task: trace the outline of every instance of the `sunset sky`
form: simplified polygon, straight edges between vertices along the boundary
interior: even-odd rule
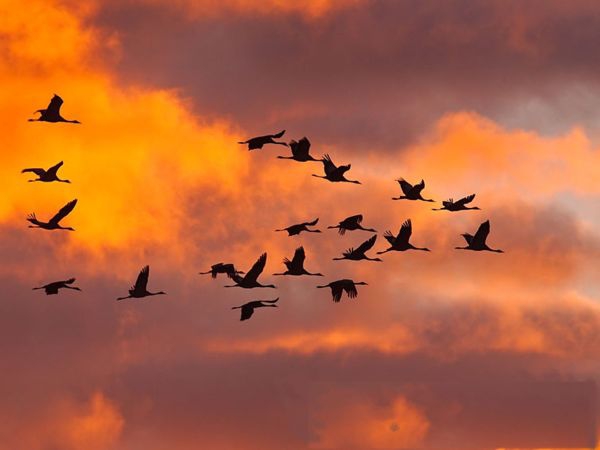
[[[599,449],[600,291],[600,3],[581,0],[89,0],[0,0],[0,286],[0,450],[104,450],[487,449]],[[379,236],[371,255],[388,247],[382,232],[396,232],[408,217],[413,221],[412,242],[432,252],[386,252],[382,262],[331,261],[347,248],[358,246],[372,234],[357,230],[341,236],[326,227],[359,212]],[[250,152],[237,141],[286,129],[284,141],[309,137],[315,158],[328,152],[336,163],[353,165],[347,176],[363,184],[329,183],[310,174],[322,174],[322,163],[277,160],[290,149],[274,145]],[[231,280],[198,275],[217,262],[232,262],[246,272],[264,251],[269,255],[261,281],[278,285],[275,289],[224,289]],[[399,176],[411,182],[426,181],[425,196],[439,201],[475,193],[480,211],[433,212],[438,203],[397,201]],[[29,229],[25,219],[32,211],[45,220],[75,197],[79,203],[63,223],[76,232]],[[355,299],[332,303],[329,290],[314,288],[342,277],[366,282]],[[26,121],[56,93],[65,100],[60,113],[82,125]],[[505,254],[454,250],[488,218],[492,228],[487,244]],[[325,277],[275,277],[300,244],[307,250],[306,268]],[[149,288],[168,295],[118,302],[147,263],[151,268]],[[73,183],[28,183],[23,167],[49,167],[63,160],[59,174]],[[251,320],[240,322],[235,305],[277,297],[279,307],[257,310]],[[318,218],[321,232],[288,237],[274,229]],[[32,287],[72,277],[81,289],[48,296]]]

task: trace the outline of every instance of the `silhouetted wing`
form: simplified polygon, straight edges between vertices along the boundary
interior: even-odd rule
[[[337,167],[335,171],[334,171],[331,173],[339,176],[343,176],[343,174],[349,170],[350,170],[351,166],[351,164],[347,164],[349,165],[344,165]]]
[[[304,266],[303,265],[305,260],[305,252],[303,247],[301,246],[296,249],[293,258],[291,262],[292,266],[297,267],[299,268]]]
[[[473,241],[473,236],[471,234],[465,233],[461,235],[464,238],[468,245],[472,245],[471,244]]]
[[[73,210],[77,202],[77,199],[75,199],[68,203],[62,208],[59,211],[55,216],[50,219],[49,223],[52,224],[57,224]]]
[[[297,142],[291,140],[290,145],[293,156],[305,158],[309,156],[310,142],[305,136]]]
[[[62,161],[57,164],[53,166],[46,171],[49,173],[53,173],[55,176],[59,168],[63,165],[63,161]]]
[[[269,135],[269,137],[274,138],[281,138],[284,134],[286,130],[282,130],[282,131],[276,134]]]
[[[26,168],[21,171],[21,173],[31,172],[41,177],[41,176],[45,175],[46,171],[44,169],[40,168]]]
[[[60,282],[66,284],[71,284],[75,282],[77,280],[74,278],[70,278],[70,279]]]
[[[316,225],[318,223],[319,219],[320,218],[316,218],[314,221],[310,222],[306,222],[302,224],[300,224],[298,225],[312,226]]]
[[[344,285],[344,289],[346,292],[349,298],[353,298],[357,297],[358,293],[355,285],[353,284],[355,283],[348,283]]]
[[[243,321],[248,319],[252,316],[254,311],[254,307],[250,304],[246,304],[242,306],[241,311],[241,316],[240,321]]]
[[[343,287],[341,283],[339,282],[334,282],[330,284],[330,285],[332,293],[332,297],[334,302],[340,302],[343,291]]]
[[[453,202],[457,205],[461,205],[463,206],[471,202],[472,202],[475,197],[475,193],[460,199],[455,202]]]
[[[401,178],[397,180],[400,185],[401,189],[405,195],[408,195],[411,191],[413,188],[413,186],[404,179],[402,178]]]
[[[424,189],[425,185],[425,183],[423,179],[422,179],[420,183],[417,184],[412,187],[412,191],[414,194],[418,194],[419,193]]]
[[[46,113],[54,114],[58,115],[60,113],[60,109],[63,103],[63,102],[62,98],[55,94],[51,100],[46,110],[48,112]]]
[[[454,202],[452,198],[449,199],[445,201],[442,201],[442,205],[446,207],[446,208],[450,207],[454,205]]]
[[[377,237],[377,235],[373,235],[371,238],[361,244],[356,250],[357,253],[361,253],[363,254],[367,251],[371,249],[374,245],[376,241]]]
[[[361,223],[363,219],[363,215],[359,214],[357,215],[351,216],[345,219],[344,222],[348,223],[359,224]]]
[[[248,272],[243,279],[247,281],[256,281],[261,272],[263,271],[266,264],[267,257],[267,253],[263,253]]]
[[[384,236],[386,239],[390,244],[390,245],[394,246],[396,242],[396,236],[393,235],[391,231],[387,230],[384,234]]]
[[[328,176],[335,172],[337,168],[333,162],[328,154],[324,154],[322,161],[324,165],[324,170],[326,175]]]
[[[149,275],[149,270],[150,270],[148,265],[144,266],[146,267],[143,267],[138,276],[135,284],[132,289],[137,292],[142,292],[146,291]]]
[[[485,242],[490,231],[490,225],[489,220],[481,224],[477,231],[473,237],[472,240],[473,244],[477,245],[481,245],[485,244]]]
[[[398,234],[397,237],[398,242],[401,242],[408,243],[409,240],[412,233],[412,224],[410,219],[408,219],[402,224]]]

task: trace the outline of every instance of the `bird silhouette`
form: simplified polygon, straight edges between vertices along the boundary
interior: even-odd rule
[[[402,178],[396,180],[400,185],[402,191],[404,195],[391,199],[396,200],[406,199],[411,200],[420,200],[428,202],[434,202],[434,199],[426,199],[421,196],[421,191],[425,188],[425,183],[423,179],[421,182],[413,186]]]
[[[364,228],[361,224],[363,217],[360,213],[359,215],[350,216],[339,222],[339,224],[335,226],[329,226],[328,229],[333,229],[337,228],[340,235],[344,235],[346,231],[361,230],[372,232],[376,232],[375,229],[368,228]]]
[[[337,258],[333,258],[333,260],[344,260],[344,259],[357,261],[358,260],[363,260],[376,261],[380,262],[383,261],[379,258],[371,258],[365,255],[366,252],[372,248],[376,241],[378,235],[374,235],[355,249],[353,248],[348,249],[346,252],[343,252],[343,257]]]
[[[70,180],[65,180],[58,178],[57,173],[58,169],[63,165],[63,160],[57,164],[53,166],[46,170],[42,168],[27,168],[22,170],[21,173],[25,173],[30,172],[35,173],[39,178],[27,181],[34,182],[38,181],[43,182],[49,182],[56,181],[66,183],[70,183]]]
[[[141,298],[149,296],[160,295],[165,295],[166,293],[162,291],[158,292],[148,292],[147,287],[150,269],[148,265],[143,267],[138,276],[134,286],[129,289],[129,295],[125,297],[120,297],[116,300],[122,300],[130,298]]]
[[[320,276],[324,276],[320,273],[310,273],[304,268],[305,254],[304,248],[301,246],[296,249],[293,257],[291,261],[285,257],[283,261],[287,268],[287,270],[283,273],[276,273],[273,275],[291,275],[298,276],[303,275]]]
[[[61,208],[58,213],[47,222],[42,222],[37,219],[35,213],[30,214],[26,220],[33,224],[28,227],[31,228],[40,228],[48,230],[54,230],[58,229],[72,231],[76,231],[71,227],[63,227],[59,225],[59,222],[73,210],[77,202],[76,198]]]
[[[390,244],[389,248],[383,251],[376,253],[381,254],[391,251],[399,251],[414,250],[431,251],[427,248],[422,248],[416,247],[409,243],[410,238],[412,233],[412,224],[410,218],[402,224],[400,229],[397,235],[395,237],[389,230],[384,233],[384,236]]]
[[[58,281],[50,283],[40,287],[34,287],[33,290],[44,289],[47,296],[48,295],[54,295],[58,294],[59,289],[63,288],[81,291],[80,287],[69,286],[77,280],[75,278],[71,278],[63,281]]]
[[[349,180],[344,177],[345,172],[351,169],[351,164],[341,166],[337,167],[332,161],[329,155],[325,154],[321,160],[324,166],[325,175],[323,176],[312,174],[312,176],[326,179],[331,182],[346,182],[358,184],[362,184],[356,180]]]
[[[311,142],[305,137],[304,137],[298,141],[292,140],[289,144],[290,149],[291,147],[292,156],[277,156],[277,158],[282,159],[290,159],[301,162],[314,161],[322,161],[313,157],[309,153]]]
[[[254,137],[242,142],[237,142],[240,144],[248,144],[248,150],[260,149],[266,144],[276,144],[281,145],[288,146],[288,144],[284,142],[278,142],[273,139],[280,138],[284,135],[285,131],[284,130],[276,134],[266,135],[262,136]]]
[[[339,302],[344,290],[349,298],[356,298],[358,294],[356,287],[358,285],[367,285],[367,282],[355,282],[350,279],[341,279],[322,286],[317,286],[317,288],[324,288],[328,287],[331,289],[332,297],[334,302]]]
[[[481,224],[475,234],[475,235],[468,234],[466,233],[462,235],[468,245],[465,247],[454,247],[457,249],[469,250],[478,251],[488,251],[500,253],[504,253],[503,250],[497,249],[492,249],[487,246],[486,241],[488,235],[490,231],[490,226],[489,219]]]
[[[475,197],[475,193],[455,201],[451,198],[448,200],[442,202],[443,208],[432,208],[432,210],[437,211],[446,210],[450,211],[473,210],[480,210],[480,207],[471,207],[465,206],[472,202]]]
[[[244,277],[242,277],[234,272],[231,277],[236,284],[232,285],[228,285],[224,287],[240,287],[249,289],[252,288],[275,288],[275,285],[264,285],[260,284],[257,280],[258,276],[262,273],[266,264],[267,257],[267,253],[263,253]]]
[[[277,232],[283,231],[287,231],[289,236],[298,235],[303,231],[317,233],[321,233],[321,230],[313,230],[306,227],[313,226],[317,224],[320,218],[316,218],[313,222],[306,222],[292,225],[282,229],[274,230]]]
[[[237,271],[232,263],[219,263],[212,265],[210,270],[205,272],[199,272],[199,274],[211,274],[213,279],[217,278],[217,275],[221,273],[227,274],[228,277],[231,278],[233,273],[241,274],[245,273],[242,271]]]
[[[244,304],[244,305],[232,307],[232,309],[241,309],[241,314],[240,321],[248,320],[253,314],[255,308],[264,307],[277,307],[278,305],[274,304],[280,299],[278,298],[272,300],[258,300],[249,302]]]
[[[63,118],[60,114],[60,109],[63,103],[62,98],[55,94],[54,95],[46,109],[41,109],[34,112],[36,113],[40,113],[40,116],[36,119],[28,119],[30,122],[35,121],[40,121],[56,123],[57,122],[62,122],[80,124],[79,120],[68,120]]]

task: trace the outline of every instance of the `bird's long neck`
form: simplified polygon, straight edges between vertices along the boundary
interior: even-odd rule
[[[57,176],[56,180],[59,182],[68,183],[70,183],[70,180],[63,179],[59,179]]]
[[[363,255],[363,259],[370,261],[382,262],[383,261],[379,258],[371,258],[365,255]]]
[[[393,248],[391,247],[383,251],[377,252],[377,254],[383,254],[393,250]]]
[[[392,200],[397,200],[406,199],[407,197],[403,195],[395,198],[392,198]]]
[[[294,159],[294,157],[292,156],[277,156],[278,159]]]

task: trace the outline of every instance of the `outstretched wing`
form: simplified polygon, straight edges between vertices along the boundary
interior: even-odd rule
[[[295,157],[301,157],[303,158],[308,157],[309,153],[310,145],[310,141],[305,137],[304,137],[298,141],[291,140],[290,145],[292,153]]]
[[[281,138],[284,134],[286,130],[282,130],[282,131],[276,134],[273,134],[269,136],[272,138]]]
[[[413,188],[412,184],[408,183],[405,179],[401,178],[397,179],[399,180],[396,180],[399,184],[404,194],[407,195],[410,193]]]
[[[476,245],[481,245],[485,244],[485,242],[490,231],[490,226],[489,219],[481,224],[472,239],[473,244]]]
[[[340,176],[340,177],[344,175],[344,173],[351,169],[351,164],[346,164],[348,165],[343,165],[336,168],[336,169],[333,173],[338,176]]]
[[[358,253],[364,254],[367,251],[371,249],[374,245],[376,241],[377,237],[377,235],[373,235],[371,238],[361,244],[356,250],[357,254]]]
[[[240,321],[243,321],[248,319],[252,316],[254,311],[254,306],[251,304],[255,302],[251,302],[242,306],[241,310],[241,314]]]
[[[63,103],[63,102],[62,98],[55,94],[51,100],[46,110],[48,112],[46,113],[54,114],[58,115],[60,113],[60,109]]]
[[[340,281],[330,283],[331,293],[332,291],[332,297],[334,302],[340,302],[343,291],[343,286],[340,279]]]
[[[317,224],[319,220],[319,218],[316,218],[314,221],[310,222],[306,222],[302,224],[299,225],[312,226],[313,226]]]
[[[410,237],[412,233],[412,223],[410,219],[408,219],[402,224],[398,234],[397,237],[397,241],[400,242],[408,243]]]
[[[471,234],[465,233],[461,235],[464,238],[468,245],[472,245],[471,244],[473,240],[473,236]]]
[[[362,214],[358,214],[358,215],[351,216],[345,219],[343,222],[348,223],[356,224],[360,224],[361,223],[363,219],[363,215]]]
[[[305,259],[305,252],[303,246],[296,248],[293,258],[291,262],[291,265],[295,267],[303,267],[303,266]]]
[[[349,298],[353,298],[357,297],[358,293],[356,287],[353,282],[350,279],[349,282],[344,285],[344,289],[346,292]]]
[[[325,154],[322,159],[322,161],[324,165],[324,170],[326,175],[328,176],[335,172],[337,170],[337,166],[333,163],[329,155]]]
[[[475,194],[471,194],[471,195],[464,197],[454,202],[457,205],[461,205],[463,206],[471,202],[472,202],[475,197]]]
[[[55,176],[59,168],[63,165],[63,161],[60,161],[59,163],[51,167],[46,171],[49,173],[53,173]]]
[[[63,281],[62,282],[62,283],[66,284],[70,284],[69,285],[75,282],[77,280],[74,278],[70,278],[70,279]]]
[[[40,168],[26,168],[21,171],[21,173],[31,172],[41,177],[41,176],[45,175],[46,171],[44,169]]]
[[[393,235],[391,231],[388,230],[384,232],[384,236],[386,239],[390,244],[390,245],[394,246],[396,242],[396,236]]]
[[[77,199],[75,199],[63,206],[55,216],[50,219],[49,224],[53,224],[56,225],[73,210],[77,202]]]
[[[137,292],[142,292],[146,291],[149,275],[149,270],[150,270],[148,265],[146,265],[146,266],[142,268],[132,289],[133,290]]]
[[[244,279],[246,281],[256,281],[258,277],[263,270],[266,264],[267,257],[267,253],[263,253],[258,259],[252,267],[245,276]]]
[[[417,194],[418,194],[424,189],[425,185],[425,183],[423,179],[422,179],[420,183],[417,184],[412,187],[412,193]]]

